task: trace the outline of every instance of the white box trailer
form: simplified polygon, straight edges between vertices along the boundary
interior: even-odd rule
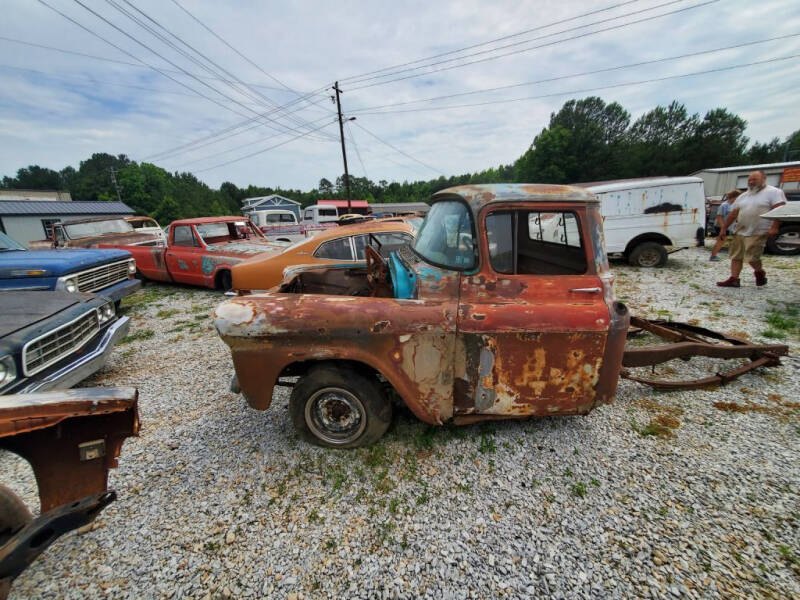
[[[705,198],[703,180],[697,177],[667,177],[581,184],[597,195],[601,202],[607,252],[611,255],[623,255],[633,266],[650,267],[659,267],[665,264],[669,253],[692,246],[704,246],[705,229]]]

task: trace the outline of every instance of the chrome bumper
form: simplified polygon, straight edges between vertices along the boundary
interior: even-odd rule
[[[70,363],[61,367],[54,371],[32,381],[24,382],[22,386],[11,393],[22,393],[41,392],[54,389],[66,389],[72,387],[101,369],[106,363],[114,347],[128,334],[130,326],[130,318],[123,316],[118,319],[102,332],[102,336],[97,343],[89,347],[89,351],[78,357]]]

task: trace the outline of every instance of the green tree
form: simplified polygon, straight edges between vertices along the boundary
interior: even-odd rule
[[[185,215],[181,212],[181,208],[172,196],[167,195],[163,199],[156,210],[151,216],[157,220],[162,227],[167,225],[173,221],[184,217]]]

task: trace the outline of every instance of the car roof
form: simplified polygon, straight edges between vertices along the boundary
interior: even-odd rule
[[[201,217],[184,219],[173,221],[171,225],[192,225],[216,223],[243,222],[248,221],[250,217],[240,216],[220,216],[218,217]]]
[[[484,206],[491,203],[514,201],[536,201],[540,202],[561,201],[581,203],[599,203],[598,198],[591,192],[586,189],[576,186],[549,184],[483,184],[479,185],[467,185],[448,188],[435,193],[432,197],[432,203],[457,196],[466,201],[476,214]]]
[[[373,220],[366,222],[350,225],[338,226],[325,229],[300,243],[293,245],[294,248],[312,244],[316,245],[332,239],[347,236],[372,233],[391,232],[406,233],[415,237],[415,228],[406,222],[395,218],[390,220]]]

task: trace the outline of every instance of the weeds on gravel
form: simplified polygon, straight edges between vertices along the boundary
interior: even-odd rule
[[[654,436],[663,437],[670,437],[674,434],[672,430],[680,425],[675,418],[667,415],[661,415],[651,420],[648,424],[643,426],[638,424],[637,420],[631,420],[631,428],[642,437]]]
[[[119,343],[120,345],[125,344],[136,341],[149,339],[153,337],[156,333],[151,329],[140,329],[142,330],[137,330],[122,339]]]
[[[769,300],[768,301],[773,308],[766,314],[765,321],[770,327],[762,332],[762,336],[773,339],[784,339],[789,335],[796,335],[800,334],[800,303],[786,302],[780,302]]]
[[[583,498],[586,496],[587,488],[585,482],[577,482],[572,484],[570,488],[572,493],[575,497]]]
[[[481,434],[478,448],[479,452],[483,454],[494,453],[496,449],[496,445],[494,439],[490,435],[486,434]]]
[[[162,309],[157,311],[156,315],[158,318],[165,319],[173,316],[181,312],[177,309]]]

